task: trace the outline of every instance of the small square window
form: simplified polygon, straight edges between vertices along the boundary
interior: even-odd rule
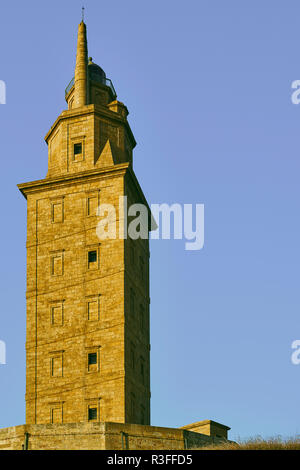
[[[88,411],[88,419],[89,421],[93,420],[97,420],[97,408],[89,408]]]
[[[86,357],[87,363],[87,373],[95,373],[100,371],[100,353],[99,348],[96,348],[96,347],[92,349],[92,352],[87,353],[87,359]]]
[[[82,143],[75,143],[74,146],[74,156],[82,154]]]
[[[97,252],[96,250],[94,251],[89,251],[88,254],[88,263],[96,263],[97,261]]]
[[[93,365],[97,364],[97,353],[89,353],[88,356],[88,365]]]
[[[82,162],[84,160],[85,156],[84,157],[85,151],[85,141],[84,136],[81,141],[77,137],[75,141],[71,140],[70,149],[70,153],[72,157],[72,159],[74,163],[78,162]]]
[[[99,254],[100,249],[95,244],[94,246],[90,246],[90,249],[88,249],[86,254],[87,258],[86,261],[88,270],[95,270],[99,268],[99,258],[100,252]]]

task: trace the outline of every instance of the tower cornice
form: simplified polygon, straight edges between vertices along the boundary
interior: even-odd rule
[[[125,126],[131,141],[132,147],[133,148],[137,145],[135,138],[128,122],[127,118],[116,112],[111,110],[106,107],[99,105],[92,104],[87,106],[86,106],[69,110],[64,110],[57,118],[44,138],[47,143],[60,122],[62,121],[93,114],[99,117],[105,117],[110,120],[121,123]]]
[[[109,178],[123,175],[124,176],[130,165],[130,163],[124,163],[104,168],[86,171],[77,173],[73,173],[69,175],[65,175],[52,178],[47,178],[19,184],[17,186],[25,198],[27,199],[27,195],[30,194],[43,191],[47,191],[51,189],[57,189],[58,187],[62,187],[69,186],[75,183],[82,182],[88,182],[97,179],[100,175],[102,179],[103,178]]]
[[[17,187],[26,199],[28,194],[31,194],[52,189],[56,189],[59,187],[64,187],[81,182],[90,182],[100,177],[103,178],[113,178],[117,176],[121,176],[127,174],[129,175],[131,181],[138,193],[142,202],[149,208],[148,203],[139,183],[130,163],[126,162],[114,166],[67,175],[60,176],[53,178],[46,178],[18,184]]]

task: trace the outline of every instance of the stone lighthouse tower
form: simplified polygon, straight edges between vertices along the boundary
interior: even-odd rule
[[[103,70],[88,57],[86,26],[82,21],[78,29],[78,35],[75,76],[66,89],[67,109],[60,114],[45,137],[48,147],[48,172],[46,178],[18,185],[28,202],[27,258],[26,424],[104,422],[150,424],[149,261],[148,239],[123,239],[119,238],[99,240],[96,230],[99,219],[97,210],[100,204],[112,204],[116,209],[116,225],[124,223],[124,213],[118,201],[126,195],[128,204],[147,203],[132,168],[132,153],[136,143],[127,120],[128,111],[125,105],[118,100],[112,83]]]

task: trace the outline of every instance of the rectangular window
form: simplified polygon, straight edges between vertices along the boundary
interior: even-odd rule
[[[63,325],[63,302],[59,302],[59,303],[52,304],[50,307],[50,319],[51,325],[55,326],[57,325],[58,326]]]
[[[91,263],[96,263],[97,261],[97,251],[89,251],[88,256],[88,262]]]
[[[97,364],[97,353],[89,353],[88,356],[88,365],[92,365]]]
[[[98,421],[99,423],[100,417],[100,397],[96,398],[92,398],[88,399],[86,411],[87,413],[87,420],[90,421]]]
[[[89,270],[98,269],[99,265],[99,249],[92,249],[94,250],[89,250],[87,254],[87,262],[88,268]]]
[[[98,195],[94,195],[96,196],[92,196],[88,197],[87,202],[87,215],[90,216],[96,216],[98,211]]]
[[[89,349],[89,351],[87,355],[87,368],[88,372],[98,372],[100,369],[100,347],[96,347],[91,350],[91,348],[87,348]]]
[[[51,407],[50,412],[50,420],[51,424],[62,424],[63,422],[63,410],[62,405],[59,405]]]
[[[97,420],[98,415],[98,411],[97,408],[95,408],[89,407],[88,410],[88,419],[89,421],[93,421]]]
[[[94,298],[87,301],[87,317],[88,321],[98,321],[100,317],[100,301],[99,296],[98,298]]]
[[[83,142],[77,142],[73,144],[73,162],[82,162],[84,159],[84,146]]]
[[[51,275],[54,276],[59,276],[63,275],[63,253],[59,253],[51,255]]]
[[[63,375],[63,354],[61,353],[62,354],[57,354],[54,356],[50,358],[50,373],[51,377],[62,377]]]
[[[80,130],[78,127],[75,131],[74,127],[70,134],[68,148],[68,155],[69,155],[72,162],[76,164],[77,162],[81,162],[85,160],[86,142],[86,136],[81,134],[80,136],[79,134]],[[76,123],[75,126],[76,128]]]
[[[74,146],[74,156],[76,156],[82,154],[82,144],[81,142],[79,143],[75,143]]]
[[[51,215],[52,223],[59,223],[63,222],[64,216],[63,206],[63,202],[61,201],[56,201],[51,203]]]

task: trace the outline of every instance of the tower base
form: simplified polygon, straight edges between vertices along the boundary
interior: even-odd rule
[[[92,423],[51,424],[23,425],[0,429],[0,450],[177,450],[197,448],[220,443],[226,441],[228,427],[212,421],[207,420],[187,426],[196,429],[200,429],[204,432],[211,432],[216,428],[224,437],[191,431],[184,428],[170,428],[142,425],[105,422]]]

